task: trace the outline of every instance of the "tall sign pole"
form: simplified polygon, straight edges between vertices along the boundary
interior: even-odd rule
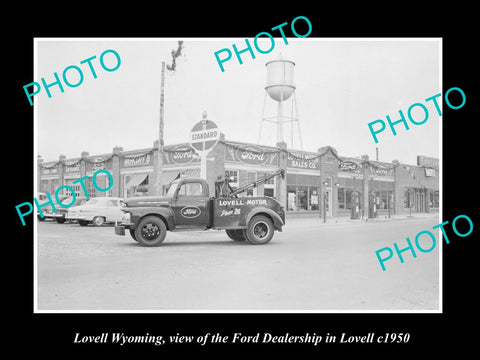
[[[216,124],[212,121],[207,119],[207,113],[203,112],[202,116],[202,120],[195,124],[190,133],[190,137],[189,142],[190,146],[195,150],[200,157],[201,161],[200,176],[201,178],[206,179],[206,163],[208,154],[218,142],[220,138],[220,132]]]

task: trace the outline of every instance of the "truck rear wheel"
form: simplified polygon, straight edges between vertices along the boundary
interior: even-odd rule
[[[135,240],[145,246],[156,246],[163,242],[166,236],[167,229],[164,222],[159,218],[155,216],[148,216],[140,221],[134,232]]]
[[[272,238],[274,233],[274,229],[273,224],[271,220],[265,216],[261,215],[257,215],[251,219],[245,232],[246,238],[251,244],[256,245],[263,245],[268,243]]]
[[[233,230],[226,230],[226,232],[229,238],[235,241],[245,241],[246,239],[244,235],[244,230],[242,229],[237,229]]]

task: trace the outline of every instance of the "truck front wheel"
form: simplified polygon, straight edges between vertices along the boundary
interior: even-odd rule
[[[244,230],[242,229],[237,229],[233,230],[226,230],[226,232],[229,238],[235,241],[245,241],[246,239],[244,235]]]
[[[256,245],[263,245],[268,243],[272,238],[274,233],[274,229],[272,221],[268,218],[262,215],[257,215],[252,218],[249,223],[247,229],[245,233],[247,239],[251,244]]]
[[[167,229],[164,222],[159,218],[155,216],[148,216],[140,221],[134,232],[135,240],[145,246],[156,246],[163,242],[166,236]]]
[[[135,230],[133,229],[129,229],[129,232],[132,238],[136,241],[137,241],[135,237]]]

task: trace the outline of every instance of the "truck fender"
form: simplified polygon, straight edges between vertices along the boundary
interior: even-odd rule
[[[174,216],[173,210],[169,207],[146,207],[144,208],[133,208],[135,209],[131,214],[134,225],[134,228],[136,228],[140,220],[146,216],[156,216],[160,217],[164,219],[168,230],[175,229]],[[135,216],[135,218],[132,217]]]
[[[268,208],[264,207],[257,207],[255,208],[250,210],[245,217],[245,224],[247,227],[249,223],[252,218],[256,215],[265,215],[270,218],[272,219],[273,223],[275,229],[281,231],[281,227],[285,225],[283,221],[278,214],[274,211]]]

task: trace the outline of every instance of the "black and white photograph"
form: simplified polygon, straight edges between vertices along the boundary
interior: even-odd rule
[[[264,35],[253,40],[239,39],[36,39],[36,78],[42,80],[30,88],[35,107],[37,137],[36,182],[37,199],[48,194],[54,199],[36,211],[36,311],[187,311],[307,312],[352,311],[441,311],[441,257],[437,243],[441,243],[440,215],[441,193],[441,64],[442,40],[437,38],[403,39],[325,39],[291,36],[286,38]],[[299,18],[295,23],[309,24],[308,19]]]
[[[72,355],[117,358],[170,358],[184,356],[264,355],[290,357],[410,356],[443,354],[451,350],[468,354],[476,342],[475,324],[478,233],[476,119],[477,98],[473,10],[463,3],[422,7],[405,3],[391,4],[342,4],[328,8],[322,2],[308,5],[225,3],[217,7],[203,3],[87,4],[57,8],[52,4],[30,4],[5,23],[5,97],[4,188],[7,193],[4,255],[8,260],[4,287],[10,319],[5,323],[7,348],[19,354],[25,349],[53,359]]]

